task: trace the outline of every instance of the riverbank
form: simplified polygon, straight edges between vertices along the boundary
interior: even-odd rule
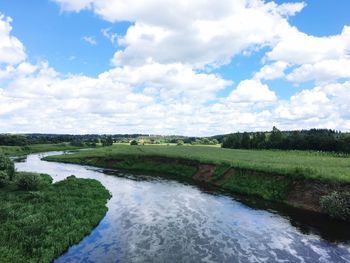
[[[0,188],[0,262],[51,262],[56,257],[60,255],[68,249],[72,245],[77,243],[90,233],[93,228],[99,223],[107,211],[106,203],[110,196],[109,192],[104,188],[100,182],[90,179],[78,179],[73,176],[52,185],[48,175],[39,175],[45,178],[46,183],[35,191],[22,190],[15,182]],[[38,174],[16,173],[17,177],[39,176]]]
[[[85,147],[81,147],[73,146],[68,143],[60,143],[58,144],[36,144],[24,146],[0,146],[0,154],[13,157],[14,156],[22,156],[27,155],[33,153],[45,152],[54,151],[58,151],[77,150]]]
[[[81,164],[141,173],[158,174],[167,174],[193,180],[199,182],[213,185],[235,193],[258,196],[264,199],[287,204],[292,206],[317,212],[330,213],[321,206],[320,201],[323,197],[328,196],[335,192],[342,193],[350,193],[350,158],[337,156],[330,154],[308,152],[264,151],[233,150],[208,147],[184,146],[135,146],[117,145],[115,146],[79,152],[73,154],[48,157],[44,160]]]

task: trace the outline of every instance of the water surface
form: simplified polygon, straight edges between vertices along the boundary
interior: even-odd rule
[[[226,194],[205,189],[186,183],[166,178],[130,175],[108,171],[86,166],[46,162],[39,159],[45,156],[57,153],[31,154],[24,161],[15,164],[19,171],[30,171],[50,174],[56,182],[72,174],[81,178],[93,178],[99,180],[113,195],[108,204],[108,213],[91,234],[76,245],[71,247],[66,253],[55,260],[56,263],[84,262],[350,262],[349,228],[345,223],[335,222],[316,216],[300,215],[301,212],[287,212],[282,209],[272,210],[262,209],[263,205],[255,205]]]

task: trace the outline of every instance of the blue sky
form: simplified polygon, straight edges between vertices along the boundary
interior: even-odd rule
[[[349,110],[345,105],[347,99],[342,94],[348,93],[350,73],[345,68],[350,62],[350,38],[345,26],[350,26],[350,2],[346,0],[333,1],[329,0],[287,1],[270,1],[254,0],[256,5],[249,6],[245,0],[239,0],[235,6],[228,0],[220,0],[217,5],[198,0],[193,3],[149,0],[143,2],[119,0],[108,1],[78,0],[27,1],[17,0],[1,0],[0,7],[3,24],[12,27],[1,35],[4,39],[3,43],[16,39],[23,47],[13,47],[12,59],[2,59],[0,46],[0,103],[7,106],[7,110],[0,111],[0,132],[39,132],[76,133],[133,132],[197,135],[208,135],[239,130],[252,130],[267,129],[273,125],[286,129],[296,129],[320,127],[344,130],[350,130],[349,115],[341,111]],[[47,95],[53,107],[47,115],[48,121],[38,121],[35,125],[30,122],[31,115],[41,111],[47,106],[35,100]],[[117,119],[110,126],[107,116]],[[63,95],[70,93],[68,86],[75,95],[71,97]],[[225,125],[216,118],[228,119]],[[91,93],[94,89],[95,97],[85,95]],[[29,106],[31,113],[24,113]],[[62,119],[55,122],[55,115]],[[128,121],[137,118],[135,124]]]
[[[105,21],[90,12],[86,11],[78,13],[61,13],[58,5],[49,1],[36,1],[6,0],[0,2],[0,8],[1,12],[13,18],[13,34],[18,37],[25,46],[30,60],[34,62],[38,60],[47,60],[57,70],[64,73],[81,73],[93,76],[110,68],[109,60],[113,55],[115,51],[115,47],[102,35],[101,30],[104,28],[110,28],[116,33],[124,35],[130,23],[126,22],[122,23],[114,24]],[[87,43],[82,39],[85,36],[94,36],[99,44],[94,46]]]

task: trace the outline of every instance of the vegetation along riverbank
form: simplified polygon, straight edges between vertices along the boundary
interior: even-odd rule
[[[106,203],[110,196],[109,192],[98,181],[89,179],[81,179],[71,176],[62,181],[52,184],[52,179],[49,175],[23,172],[15,172],[13,163],[6,157],[0,154],[0,262],[50,262],[65,251],[72,245],[77,243],[87,235],[100,221],[107,211]]]
[[[349,202],[350,182],[350,158],[346,156],[340,156],[336,154],[319,152],[264,150],[238,150],[199,146],[143,146],[113,145],[115,146],[84,151],[66,155],[45,157],[45,160],[89,165],[115,169],[154,174],[166,174],[188,178],[217,186],[235,193],[254,195],[268,200],[285,203],[292,206],[314,211],[326,213],[332,216],[346,220],[350,220],[350,206]]]
[[[0,155],[13,156],[22,156],[33,153],[45,152],[54,151],[60,151],[75,150],[87,147],[89,146],[76,146],[69,143],[59,143],[57,144],[36,144],[21,146],[8,146],[0,145]]]

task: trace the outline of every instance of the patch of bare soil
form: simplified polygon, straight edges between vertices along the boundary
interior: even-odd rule
[[[215,170],[216,166],[212,164],[200,164],[196,173],[193,177],[194,180],[205,182],[208,182],[213,175]]]
[[[335,191],[340,192],[350,192],[350,184],[343,185],[320,182],[307,180],[299,180],[292,183],[291,189],[287,198],[285,202],[290,205],[317,212],[321,212],[320,202],[320,198],[325,195],[327,195]]]

